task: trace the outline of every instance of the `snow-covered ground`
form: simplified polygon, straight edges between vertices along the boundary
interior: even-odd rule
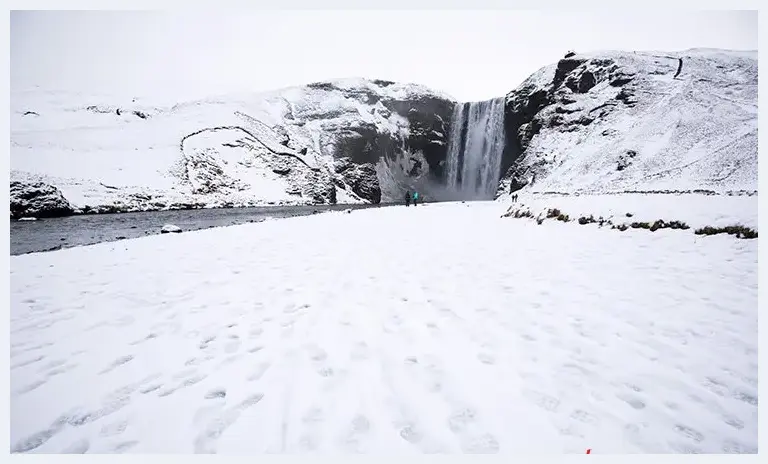
[[[725,235],[704,237],[677,230],[619,232],[598,227],[502,218],[508,202],[425,205],[339,213],[125,241],[11,258],[11,450],[18,452],[203,452],[236,453],[285,452],[448,453],[555,453],[690,452],[757,452],[757,242]],[[712,216],[734,212],[731,205],[713,202],[706,207]],[[756,208],[757,197],[739,197]],[[700,208],[682,198],[681,208]]]

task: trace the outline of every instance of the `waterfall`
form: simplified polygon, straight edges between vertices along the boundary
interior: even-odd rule
[[[505,142],[504,129],[504,106],[505,100],[503,97],[492,100],[459,104],[454,109],[448,147],[446,182],[462,199],[492,199],[496,192],[500,175],[501,160]]]

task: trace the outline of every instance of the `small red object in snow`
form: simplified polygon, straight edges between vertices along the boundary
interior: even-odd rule
[[[591,449],[587,449],[586,452],[586,454],[591,454]]]

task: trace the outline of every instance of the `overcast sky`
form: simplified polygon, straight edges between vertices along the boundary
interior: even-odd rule
[[[337,77],[367,77],[419,83],[445,92],[460,100],[479,100],[502,96],[539,68],[560,59],[567,50],[588,51],[605,49],[674,51],[698,47],[758,50],[757,12],[564,13],[506,11],[330,11],[319,12],[271,11],[184,13],[139,12],[12,12],[11,17],[11,89],[21,90],[36,86],[47,89],[103,92],[147,96],[160,94],[189,98],[240,91],[263,91]]]

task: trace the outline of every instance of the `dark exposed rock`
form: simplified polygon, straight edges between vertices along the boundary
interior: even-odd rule
[[[677,78],[681,72],[683,67],[683,60],[682,58],[678,58],[679,61],[677,70],[673,78]]]
[[[374,79],[372,82],[377,85],[378,85],[382,87],[387,87],[395,84],[395,82],[386,80],[378,79]]]
[[[291,168],[289,166],[285,165],[281,165],[273,168],[272,169],[273,172],[280,175],[285,175],[291,172]]]
[[[340,174],[343,181],[358,196],[369,201],[373,204],[378,204],[381,200],[381,190],[375,166],[371,164],[357,165],[353,163],[348,159],[335,160],[334,167],[335,172]]]
[[[587,61],[586,59],[576,58],[570,57],[562,59],[558,62],[554,77],[553,82],[554,87],[558,87],[565,79],[567,75]]]
[[[306,86],[313,89],[324,90],[335,90],[338,88],[331,82],[317,82],[315,83],[311,83]]]
[[[308,174],[307,178],[308,182],[302,186],[301,192],[302,196],[309,198],[316,204],[337,204],[337,192],[330,173],[325,171],[313,171]]]
[[[614,87],[620,87],[630,82],[631,82],[634,77],[634,76],[624,74],[620,74],[611,80],[609,84]]]
[[[624,87],[620,91],[615,98],[620,101],[621,101],[628,106],[634,106],[637,102],[634,92],[626,87]]]
[[[596,85],[597,81],[594,74],[590,71],[586,71],[581,74],[578,83],[578,93],[586,93],[592,88]]]
[[[31,217],[39,217],[43,218],[68,216],[73,214],[74,210],[70,204],[56,187],[42,182],[32,182],[10,181],[10,213],[12,218]]]
[[[629,167],[631,163],[633,158],[637,155],[637,152],[633,150],[627,150],[626,152],[620,155],[617,161],[617,171],[622,171],[628,167]]]
[[[557,106],[554,108],[556,113],[567,114],[575,113],[576,112],[580,110],[573,108],[569,108],[562,106]]]

